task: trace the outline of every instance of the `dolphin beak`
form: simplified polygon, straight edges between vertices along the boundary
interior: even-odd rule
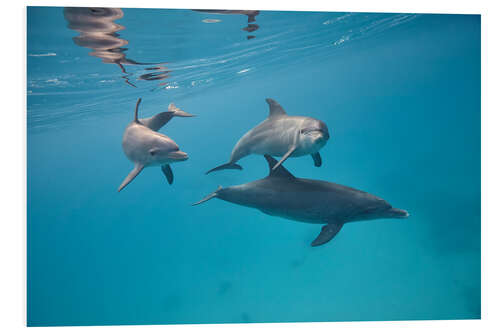
[[[330,136],[328,131],[322,131],[323,137],[323,139],[326,140],[324,141],[329,140]]]
[[[188,154],[182,151],[178,150],[178,151],[171,152],[168,154],[168,158],[177,161],[184,161],[188,159]]]
[[[316,143],[323,141],[325,142],[329,140],[330,137],[328,132],[320,131],[318,136],[314,139]]]

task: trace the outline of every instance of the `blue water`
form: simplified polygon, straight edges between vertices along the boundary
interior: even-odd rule
[[[125,9],[115,23],[121,26],[109,36],[123,49],[101,50],[78,45],[72,39],[82,32],[70,27],[61,7],[29,7],[27,25],[27,161],[28,165],[27,284],[28,326],[81,325],[450,319],[480,319],[480,16],[261,11],[250,29],[245,15],[212,14],[187,10]],[[411,213],[407,220],[379,220],[347,224],[331,242],[313,249],[309,244],[320,232],[320,226],[287,220],[215,199],[194,208],[190,205],[218,187],[244,183],[267,176],[267,166],[262,156],[250,156],[240,161],[244,171],[227,170],[205,176],[204,172],[226,161],[238,138],[268,115],[267,96],[276,100],[292,115],[305,115],[324,120],[332,137],[322,151],[323,167],[315,168],[310,157],[288,159],[284,165],[297,177],[327,180],[370,192]],[[171,166],[176,180],[169,186],[159,168],[147,168],[119,194],[116,189],[134,165],[122,154],[121,139],[138,97],[142,97],[141,117],[147,117],[166,110],[171,101],[197,118],[175,118],[160,131],[174,139],[191,158]]]

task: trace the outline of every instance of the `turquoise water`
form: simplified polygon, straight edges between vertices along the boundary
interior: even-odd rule
[[[215,14],[185,10],[122,9],[115,22],[84,24],[55,7],[29,7],[27,25],[27,161],[28,165],[27,284],[28,326],[83,325],[447,319],[480,319],[480,15],[436,15],[305,12],[260,12],[250,24],[246,15]],[[215,199],[194,208],[190,205],[217,188],[249,182],[267,176],[267,166],[262,156],[249,156],[240,161],[244,171],[230,170],[204,175],[205,171],[225,162],[238,138],[268,115],[267,97],[277,100],[289,114],[311,116],[325,121],[332,137],[322,150],[323,166],[315,169],[309,156],[287,160],[285,165],[295,176],[332,181],[372,193],[411,213],[407,220],[379,220],[347,224],[331,242],[315,248],[309,246],[321,227],[265,215],[259,211]],[[143,118],[165,111],[171,101],[196,118],[174,118],[161,130],[190,155],[189,160],[171,165],[176,179],[170,186],[158,167],[146,169],[120,193],[115,190],[133,167],[122,152],[121,141],[124,129],[133,118],[135,101],[142,96],[140,113]]]

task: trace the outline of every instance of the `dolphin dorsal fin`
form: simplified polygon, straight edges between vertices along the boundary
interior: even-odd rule
[[[274,117],[279,116],[286,115],[286,113],[282,106],[274,100],[270,98],[267,98],[266,101],[268,103],[269,107],[269,117]]]
[[[136,104],[135,110],[134,121],[134,122],[139,123],[138,116],[138,109],[141,102],[142,98],[139,98]]]
[[[269,155],[264,155],[264,156],[268,163],[269,167],[269,173],[268,177],[278,177],[289,178],[291,179],[296,178],[282,165],[281,165],[277,168],[273,170],[274,166],[278,163],[274,158]]]

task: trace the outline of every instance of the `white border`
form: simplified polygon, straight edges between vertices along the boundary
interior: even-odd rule
[[[500,19],[495,1],[421,0],[407,1],[371,0],[340,0],[330,1],[310,0],[298,2],[270,0],[234,1],[212,0],[208,2],[186,0],[178,1],[126,0],[112,1],[108,0],[94,1],[39,1],[33,0],[3,5],[0,20],[2,36],[1,42],[2,86],[2,124],[0,132],[1,156],[0,238],[2,270],[0,276],[0,326],[4,332],[11,332],[25,329],[26,245],[26,81],[26,5],[143,7],[148,8],[203,8],[289,10],[438,13],[470,13],[482,15],[482,312],[482,320],[450,321],[362,322],[314,323],[287,324],[211,325],[126,326],[96,327],[29,328],[38,331],[58,330],[127,331],[133,330],[148,331],[208,331],[218,332],[249,331],[266,329],[291,332],[307,330],[322,331],[353,331],[369,329],[378,332],[398,332],[402,330],[417,331],[498,331],[500,324],[498,306],[500,277],[498,263],[500,229],[497,208],[498,200],[496,189],[500,188],[498,175],[499,167],[499,117],[500,109],[497,97],[500,93],[500,86],[495,82],[499,75],[499,25]]]

